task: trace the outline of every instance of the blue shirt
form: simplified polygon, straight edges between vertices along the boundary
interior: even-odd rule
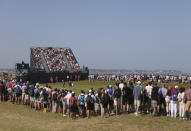
[[[137,100],[141,100],[141,96],[142,86],[138,86],[134,88],[134,99]]]

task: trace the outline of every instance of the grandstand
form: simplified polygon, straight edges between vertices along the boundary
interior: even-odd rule
[[[69,76],[71,80],[72,80],[78,77],[83,80],[88,78],[89,71],[88,68],[86,68],[80,69],[79,63],[78,62],[74,54],[70,48],[49,47],[32,47],[30,50],[30,69],[29,74],[25,75],[25,79],[27,79],[27,77],[30,81],[37,82],[50,82],[51,78],[52,79],[56,80],[54,79],[58,78],[58,81],[65,80],[67,80],[67,76]]]
[[[65,72],[67,71],[72,72],[76,72],[80,71],[80,67],[71,49],[69,48],[62,48],[44,47],[33,47],[35,48],[31,48],[31,67],[32,71],[36,71],[53,72]]]

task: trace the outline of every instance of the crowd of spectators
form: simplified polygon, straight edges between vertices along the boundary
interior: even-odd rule
[[[66,64],[62,55],[62,54],[64,51],[64,49],[62,48],[46,48],[42,50],[44,52],[42,52],[44,57],[46,61],[46,63],[51,73],[52,72],[62,72],[66,70]]]
[[[144,74],[146,75],[135,74],[123,75],[107,74],[93,74],[89,75],[89,81],[95,80],[112,81],[117,81],[121,80],[128,81],[134,81],[134,82],[138,80],[143,81],[155,81],[159,82],[164,81],[167,83],[172,82],[184,83],[187,84],[191,82],[191,76],[187,75],[154,75],[150,74],[148,75]]]
[[[42,71],[40,70],[45,70],[45,68],[43,64],[43,59],[42,61],[43,57],[45,61],[48,69],[51,72],[61,72],[66,71],[68,67],[67,66],[66,62],[63,55],[65,55],[72,69],[72,70],[77,71],[80,69],[79,65],[71,49],[59,48],[49,48],[51,47],[43,48],[38,47],[36,48],[32,48],[32,54],[34,59],[35,67],[37,70]]]
[[[167,87],[165,83],[161,83],[161,85],[157,82],[153,82],[149,81],[146,86],[143,86],[141,81],[137,81],[135,85],[131,81],[128,83],[121,81],[120,83],[118,82],[113,85],[108,85],[107,88],[99,88],[96,92],[92,87],[87,93],[82,90],[78,97],[72,90],[66,90],[64,86],[61,90],[56,88],[54,89],[47,85],[45,86],[40,86],[38,82],[35,85],[28,82],[24,83],[22,81],[18,82],[9,80],[8,81],[2,80],[4,81],[0,81],[0,102],[10,101],[14,104],[22,104],[27,105],[36,110],[41,110],[44,112],[49,112],[58,113],[65,117],[67,116],[72,119],[76,118],[76,114],[82,118],[86,117],[89,118],[93,116],[101,116],[101,118],[105,118],[111,115],[115,115],[117,116],[123,113],[128,114],[133,113],[137,116],[141,116],[143,114],[152,114],[153,117],[162,116],[160,115],[174,118],[180,117],[180,120],[191,120],[191,87],[185,90],[184,86],[179,87],[177,86],[171,86]]]
[[[69,60],[70,66],[73,67],[71,68],[75,70],[79,70],[79,68],[80,68],[78,63],[71,49],[65,49],[64,54],[66,55],[68,62]]]
[[[45,69],[41,61],[41,58],[40,53],[42,52],[41,48],[32,48],[32,54],[34,59],[35,67],[36,69],[40,70],[44,70]]]

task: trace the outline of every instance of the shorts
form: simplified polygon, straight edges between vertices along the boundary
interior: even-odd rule
[[[70,108],[70,112],[76,112],[77,111],[77,107],[75,106],[71,106]]]
[[[120,105],[121,99],[122,98],[114,98],[114,104],[115,106]]]
[[[123,96],[122,104],[125,105],[127,104],[128,98],[125,96]]]
[[[65,102],[61,103],[63,104],[63,108],[65,111],[68,107],[67,103]]]
[[[35,98],[30,96],[30,100],[31,102],[35,102]]]
[[[170,103],[170,98],[171,97],[167,96],[165,98],[166,103]]]
[[[35,98],[35,102],[40,102],[39,98]]]
[[[113,106],[114,103],[112,99],[110,99],[109,102],[109,106]]]
[[[151,103],[152,107],[157,107],[157,103],[158,104],[156,100],[152,100]]]
[[[133,105],[134,99],[133,97],[129,97],[127,101],[127,102],[129,105]]]
[[[135,98],[134,103],[134,105],[138,107],[140,106],[141,102],[140,100],[136,100]]]
[[[2,92],[0,92],[0,96],[4,96],[4,93]]]
[[[22,95],[20,93],[16,93],[16,97],[20,97]]]
[[[85,105],[80,105],[79,103],[79,107],[81,110],[85,110]]]
[[[87,104],[87,110],[94,110],[94,104],[91,105]]]
[[[29,95],[25,94],[25,100],[29,100]]]
[[[63,109],[63,104],[60,100],[58,103],[61,109],[62,107]]]

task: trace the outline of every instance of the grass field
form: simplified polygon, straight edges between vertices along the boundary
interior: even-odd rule
[[[128,130],[137,131],[141,130],[148,131],[164,131],[168,130],[172,131],[177,130],[184,130],[191,131],[191,121],[181,121],[177,118],[178,119],[173,119],[165,117],[158,117],[154,118],[150,115],[144,115],[136,117],[132,114],[129,115],[125,114],[118,116],[112,116],[103,120],[99,117],[94,117],[87,119],[77,118],[76,120],[72,120],[68,118],[64,118],[58,114],[48,113],[44,113],[41,111],[37,111],[33,110],[26,106],[22,105],[14,105],[8,102],[4,103],[0,103],[0,130],[5,131],[9,130],[18,131],[23,131],[27,130],[32,131],[52,131],[56,130],[61,131],[67,131],[73,130],[71,131],[97,130],[101,131],[103,130],[108,131],[113,130],[120,131],[124,131]],[[88,91],[92,86],[95,90],[101,87],[105,87],[109,84],[114,84],[114,82],[98,82],[90,83],[87,81],[82,81],[78,82],[74,82],[74,87],[71,88],[79,95],[81,89]],[[54,88],[61,88],[63,84],[59,83],[55,83],[50,85]],[[66,83],[66,88],[69,89],[68,85]],[[190,85],[184,85],[186,88]],[[183,85],[179,85],[179,86],[183,86]]]

